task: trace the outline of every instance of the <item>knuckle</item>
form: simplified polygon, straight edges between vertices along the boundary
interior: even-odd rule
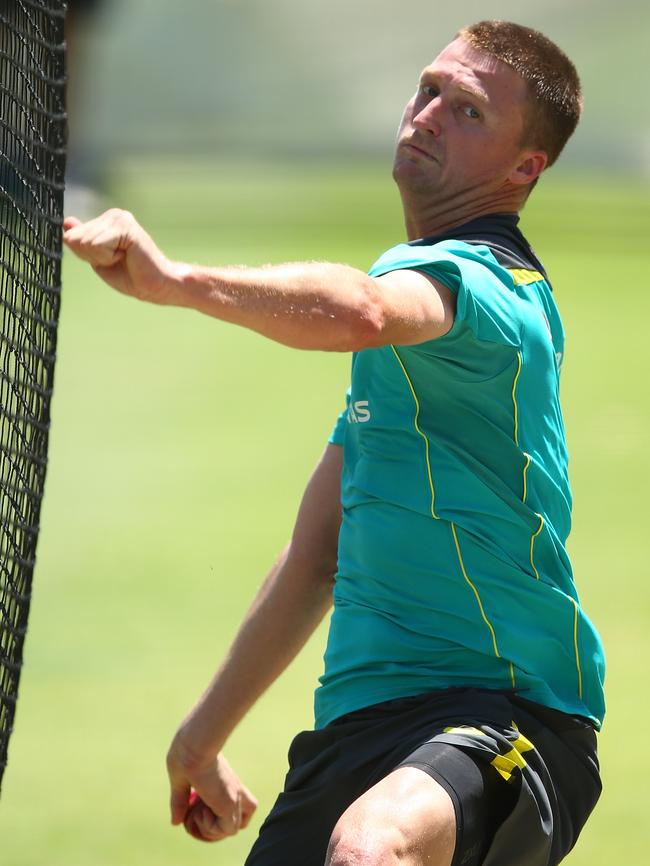
[[[110,208],[105,215],[111,222],[122,224],[129,224],[135,221],[132,212],[119,208]]]

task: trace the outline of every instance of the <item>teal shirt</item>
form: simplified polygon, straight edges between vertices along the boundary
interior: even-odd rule
[[[347,409],[340,417],[330,441],[343,445],[342,518],[333,612],[320,687],[314,696],[317,728],[348,712],[387,700],[455,686],[516,690],[522,697],[602,724],[604,663],[600,638],[580,605],[565,544],[571,526],[571,495],[567,471],[567,447],[558,395],[565,336],[550,288],[541,271],[500,265],[489,247],[448,239],[437,243],[400,244],[383,255],[368,272],[374,277],[401,268],[419,268],[447,285],[458,297],[454,325],[443,337],[414,346],[387,346],[354,354]]]

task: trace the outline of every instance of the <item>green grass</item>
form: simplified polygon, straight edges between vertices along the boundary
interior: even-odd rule
[[[289,532],[304,481],[323,446],[347,385],[350,358],[316,353],[301,355],[192,313],[148,307],[110,293],[85,267],[67,257],[49,471],[21,693],[0,806],[0,862],[9,866],[241,864],[257,827],[217,846],[202,846],[168,826],[164,754],[176,725],[208,679],[265,571]],[[650,760],[639,742],[650,708],[646,699],[649,601],[644,494],[650,481],[646,443],[650,420],[646,326],[649,309],[647,290],[648,189],[632,184],[551,177],[536,190],[522,222],[554,278],[569,337],[562,392],[571,445],[576,521],[570,545],[582,599],[607,645],[609,713],[601,740],[605,793],[576,850],[566,862],[576,866],[642,863],[647,850],[646,789]],[[397,196],[381,168],[351,166],[240,166],[231,167],[128,166],[112,192],[112,202],[132,209],[171,256],[204,263],[253,263],[308,258],[343,260],[365,269],[384,248],[403,237]],[[312,691],[320,669],[324,631],[320,631],[288,672],[250,714],[228,745],[229,758],[260,799],[260,820],[282,783],[288,739],[310,723]]]

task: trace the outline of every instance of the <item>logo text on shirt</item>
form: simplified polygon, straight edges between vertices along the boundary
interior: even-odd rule
[[[358,400],[360,401],[351,402],[349,406],[347,418],[349,423],[364,423],[370,421],[371,415],[368,407],[370,402],[366,400]]]

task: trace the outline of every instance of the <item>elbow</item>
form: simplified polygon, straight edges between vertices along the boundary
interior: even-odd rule
[[[312,575],[315,586],[316,585],[325,592],[330,592],[334,589],[335,578],[338,568],[337,556],[324,555],[312,563]]]
[[[364,284],[354,310],[354,315],[350,324],[350,351],[358,351],[369,348],[375,348],[385,344],[386,320],[386,313],[373,280],[369,279]]]
[[[385,344],[385,317],[383,314],[383,310],[376,305],[370,305],[368,308],[363,310],[356,324],[352,338],[352,351],[360,351],[363,349],[380,347]]]
[[[287,553],[287,565],[293,573],[300,575],[302,580],[307,582],[311,585],[314,592],[330,595],[334,587],[336,574],[338,567],[336,549],[319,551],[315,550],[309,551],[302,549],[300,544],[295,543],[295,539],[290,543]]]
[[[304,294],[311,295],[309,304],[301,310],[306,314],[306,324],[299,330],[298,339],[287,340],[288,344],[296,348],[341,352],[349,352],[382,345],[386,329],[387,315],[380,290],[375,280],[357,269],[346,265],[330,264],[316,264],[318,280],[309,269],[303,275],[306,281],[303,286]]]

